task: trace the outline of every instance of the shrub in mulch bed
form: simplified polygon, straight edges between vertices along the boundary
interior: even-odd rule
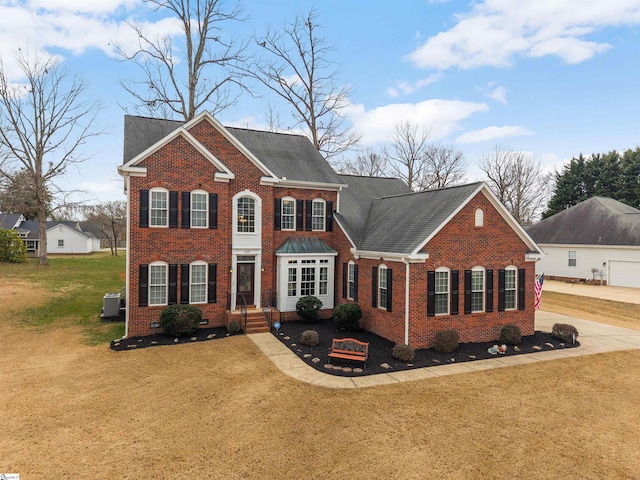
[[[124,338],[126,339],[113,340],[110,345],[111,349],[117,351],[135,350],[155,346],[185,344],[219,339],[242,334],[242,331],[235,333],[228,333],[226,327],[219,327],[215,328],[201,328],[191,335],[183,337],[170,336],[162,333],[146,336]]]
[[[370,332],[359,330],[355,332],[347,332],[336,330],[334,323],[329,319],[311,323],[296,321],[283,322],[279,332],[274,332],[275,336],[310,366],[325,373],[341,376],[360,376],[419,368],[515,355],[528,354],[561,348],[571,348],[579,346],[579,342],[573,345],[554,338],[550,333],[536,331],[534,335],[523,336],[517,350],[509,344],[505,354],[491,355],[488,351],[493,345],[500,344],[498,340],[490,342],[476,343],[460,343],[457,349],[450,353],[439,353],[432,348],[416,350],[414,360],[407,364],[393,357],[394,343]],[[343,366],[352,370],[348,372],[327,367],[333,338],[346,338],[347,336],[369,344],[369,356],[367,365],[363,368],[363,362],[333,359],[331,363],[335,366]],[[316,347],[305,346],[299,342],[302,332],[312,329],[318,332],[319,342]],[[354,373],[353,369],[363,370]]]

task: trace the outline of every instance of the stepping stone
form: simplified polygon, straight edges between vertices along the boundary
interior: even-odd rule
[[[353,371],[355,373],[362,373],[363,369],[361,368],[354,368]]]
[[[338,366],[333,366],[333,370],[342,370],[342,367]]]
[[[557,346],[559,347],[563,347],[566,345],[563,343],[561,343]]]
[[[314,357],[311,361],[315,364],[320,362],[320,359],[316,357]]]
[[[143,339],[138,339],[137,342],[139,343],[143,341]]]
[[[178,343],[179,341],[178,337],[177,339],[176,337],[174,340],[174,343]]]
[[[433,359],[432,362],[438,364],[442,363],[438,360],[436,359],[435,359]]]
[[[119,344],[121,343],[117,342],[112,345],[115,347],[117,347],[121,345]]]
[[[296,351],[301,353],[303,351],[300,349],[296,349]]]
[[[388,369],[391,368],[389,364],[387,363],[383,363],[379,366],[384,369]]]
[[[295,347],[298,345],[296,343],[292,343],[291,346],[291,347]]]
[[[308,354],[304,354],[303,358],[311,358],[312,356],[312,354],[306,353]],[[325,366],[326,368],[326,365]]]
[[[407,365],[408,367],[412,367],[415,365],[412,363],[408,363]]]
[[[137,345],[133,344],[131,344],[126,346],[129,348],[137,348]]]
[[[333,365],[331,364],[325,364],[324,367],[326,369],[333,369]]]
[[[537,345],[536,345],[532,347],[532,349],[538,351],[542,350],[542,347]]]
[[[512,347],[514,348],[514,351],[519,352],[520,350],[521,349],[517,346]]]
[[[198,338],[196,337],[191,337],[191,341],[195,341],[194,342],[198,340]]]
[[[151,341],[151,345],[156,345],[159,343],[156,341]]]
[[[451,358],[450,361],[452,363],[456,362],[456,359],[455,358]]]
[[[348,367],[343,367],[342,370],[344,372],[352,372],[352,369]]]
[[[212,339],[217,335],[215,334],[209,334],[207,337],[207,339]]]
[[[469,358],[471,359],[475,359],[478,358],[474,355],[469,355]]]
[[[286,340],[290,340],[290,337],[289,336],[285,336],[284,339]]]
[[[548,342],[544,344],[546,346],[550,348],[555,348],[555,346],[551,343]]]

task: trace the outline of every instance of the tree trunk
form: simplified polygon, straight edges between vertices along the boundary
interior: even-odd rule
[[[40,196],[38,196],[38,217],[39,235],[38,262],[39,266],[48,266],[47,245],[46,215],[45,208],[45,202],[40,200]]]

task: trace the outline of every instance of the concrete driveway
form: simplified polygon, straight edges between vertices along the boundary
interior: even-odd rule
[[[577,283],[569,283],[549,280],[545,280],[543,284],[543,291],[542,300],[544,304],[544,291],[551,291],[565,294],[576,295],[628,303],[640,304],[640,289],[635,288],[619,287],[603,285],[589,285]]]

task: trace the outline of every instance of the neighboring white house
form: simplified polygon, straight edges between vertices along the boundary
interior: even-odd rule
[[[544,272],[547,278],[562,280],[597,280],[610,285],[640,288],[640,210],[606,197],[593,197],[570,208],[526,228],[527,232],[545,252],[546,256],[536,263],[536,273]]]

